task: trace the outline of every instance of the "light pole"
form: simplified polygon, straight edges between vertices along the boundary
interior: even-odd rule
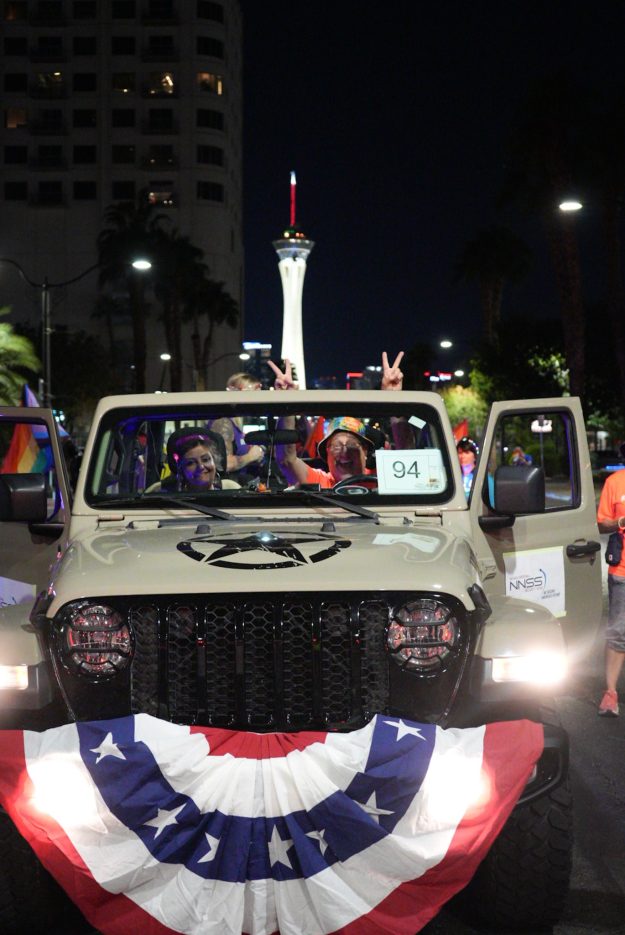
[[[16,261],[10,258],[0,257],[0,264],[5,264],[14,267],[26,283],[40,292],[41,322],[41,352],[43,371],[41,401],[43,407],[52,408],[51,373],[51,289],[69,286],[81,280],[100,266],[99,262],[93,264],[77,275],[64,281],[51,283],[46,276],[40,284],[28,277],[21,265]],[[151,262],[142,258],[132,261],[132,265],[136,270],[143,271],[151,268]]]

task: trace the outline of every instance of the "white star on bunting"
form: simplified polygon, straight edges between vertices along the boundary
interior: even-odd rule
[[[321,856],[324,856],[328,846],[323,837],[325,833],[325,828],[320,830],[316,830],[306,833],[306,836],[311,838],[319,843]]]
[[[384,723],[398,730],[396,741],[400,740],[405,736],[412,735],[423,740],[427,739],[422,735],[421,729],[415,726],[405,724],[401,718],[397,721],[384,721]]]
[[[382,809],[377,807],[376,794],[374,790],[366,803],[356,802],[357,804],[379,824],[379,816],[384,815],[389,815],[393,814],[393,811]]]
[[[211,862],[215,858],[220,839],[209,834],[210,833],[205,833],[206,840],[209,848],[208,852],[198,860],[198,863]]]
[[[105,756],[111,756],[125,760],[126,758],[117,745],[113,740],[113,736],[110,731],[99,746],[95,748],[92,748],[90,752],[97,753],[96,766]]]
[[[275,864],[280,863],[293,870],[292,865],[287,855],[288,849],[294,845],[292,839],[282,840],[275,824],[269,844],[269,848],[271,860],[271,867],[275,866]]]
[[[161,833],[166,828],[177,823],[177,815],[184,809],[185,805],[184,804],[172,810],[157,809],[157,817],[144,823],[145,827],[152,827],[157,829],[156,831],[155,838],[157,838]]]

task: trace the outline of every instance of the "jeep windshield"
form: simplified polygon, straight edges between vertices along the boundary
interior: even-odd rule
[[[366,507],[411,504],[442,504],[455,494],[450,455],[437,409],[426,402],[408,402],[404,393],[376,393],[299,393],[264,392],[257,393],[169,395],[151,405],[126,406],[104,409],[91,446],[84,492],[85,501],[92,507],[134,509],[191,507],[191,501],[215,508],[268,503],[290,505],[315,502],[349,501]]]

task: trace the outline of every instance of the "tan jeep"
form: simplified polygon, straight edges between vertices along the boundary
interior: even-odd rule
[[[467,497],[451,427],[441,399],[436,393],[289,391],[123,396],[103,399],[98,406],[74,494],[69,488],[51,413],[42,409],[0,410],[0,725],[40,729],[66,722],[145,712],[173,721],[258,731],[354,730],[378,712],[458,728],[524,716],[545,723],[545,751],[516,809],[468,889],[471,905],[496,925],[528,931],[556,922],[567,892],[572,844],[566,737],[551,715],[548,700],[565,685],[567,661],[593,637],[601,615],[601,576],[591,468],[581,407],[570,397],[494,404]],[[0,927],[11,932],[29,862],[23,851],[0,869]],[[230,472],[218,429],[225,419],[233,421],[245,469]],[[201,436],[214,432],[210,456],[166,444],[170,437]],[[509,463],[519,445],[532,463]],[[311,433],[323,439],[319,450],[308,442]],[[213,478],[204,485],[197,479],[205,469]],[[361,459],[358,472],[347,462],[354,455]],[[343,439],[328,431],[346,425]]]

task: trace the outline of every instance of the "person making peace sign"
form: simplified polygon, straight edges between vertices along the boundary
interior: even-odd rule
[[[328,463],[328,471],[311,467],[297,455],[295,445],[278,446],[278,460],[285,476],[290,483],[311,484],[318,483],[321,488],[330,488],[351,477],[375,474],[366,465],[367,456],[373,451],[374,445],[366,434],[365,424],[361,420],[351,417],[338,417],[331,420],[324,438],[318,444],[318,454]],[[404,355],[403,350],[397,356],[391,367],[386,351],[382,356],[382,375],[381,390],[402,390],[403,374],[399,366]],[[299,389],[293,379],[290,361],[285,359],[284,371],[271,361],[267,361],[276,376],[274,386],[276,390]],[[294,417],[283,419],[283,428],[294,427]]]

